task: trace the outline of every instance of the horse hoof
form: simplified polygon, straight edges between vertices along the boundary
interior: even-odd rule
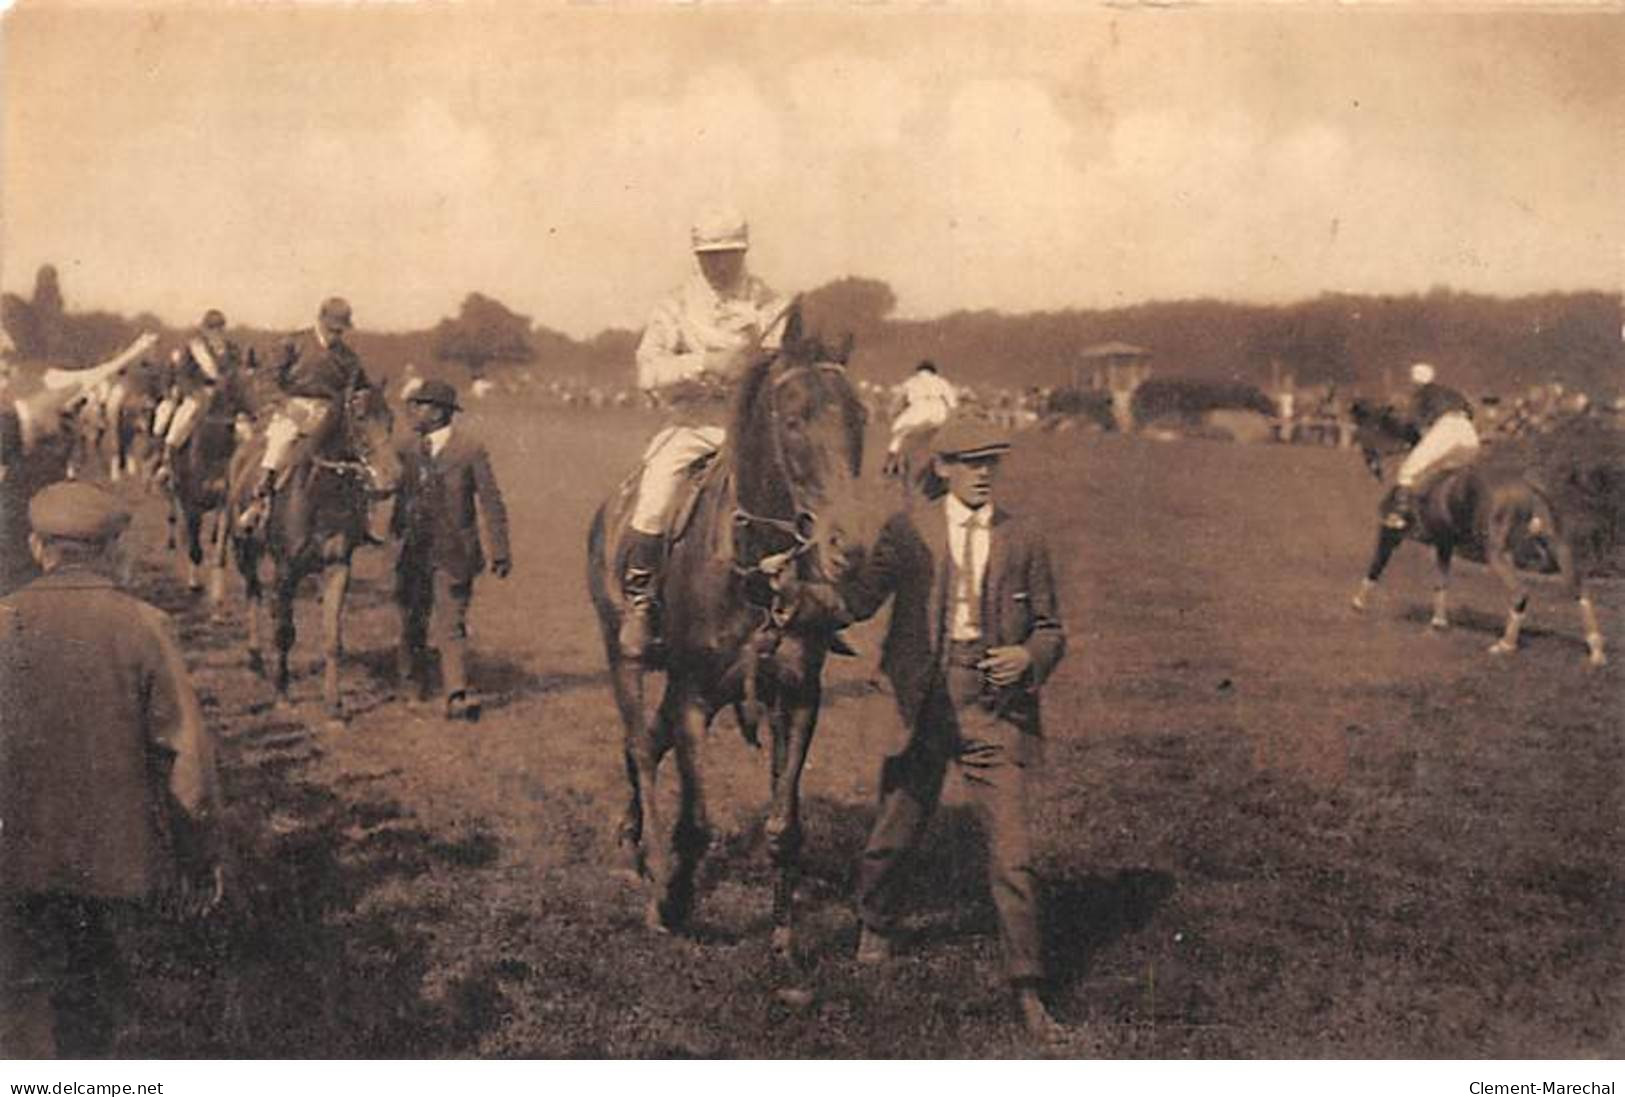
[[[1590,654],[1587,661],[1589,667],[1596,668],[1600,668],[1606,666],[1608,661],[1606,655],[1600,652]]]
[[[1357,596],[1351,600],[1350,605],[1351,609],[1358,613],[1363,613],[1367,608],[1367,602],[1363,597]]]
[[[1512,654],[1516,648],[1507,644],[1503,641],[1497,641],[1487,649],[1488,653],[1493,656],[1504,656]]]
[[[246,664],[249,670],[255,674],[263,677],[265,673],[265,665],[262,655],[257,651],[250,651],[246,657]]]
[[[779,926],[774,928],[771,939],[771,945],[775,956],[782,960],[793,962],[797,959],[797,944],[796,935],[793,927],[785,926]]]
[[[1435,616],[1430,621],[1430,627],[1435,630],[1441,631],[1448,630],[1451,626],[1449,619]]]

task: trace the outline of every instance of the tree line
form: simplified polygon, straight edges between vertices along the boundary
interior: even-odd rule
[[[802,296],[810,330],[856,336],[855,370],[869,379],[892,383],[929,357],[952,379],[980,386],[1062,388],[1073,382],[1082,351],[1101,342],[1122,341],[1145,347],[1156,376],[1263,385],[1288,376],[1301,386],[1330,384],[1371,393],[1400,380],[1408,363],[1425,358],[1468,394],[1510,393],[1555,380],[1604,400],[1625,394],[1625,315],[1620,294],[1591,291],[1502,298],[1437,289],[1417,296],[1328,294],[1291,304],[1263,305],[1205,299],[1146,303],[1117,308],[1012,314],[992,310],[962,311],[927,319],[898,319],[896,295],[884,281],[851,276],[814,288]],[[526,369],[545,379],[574,379],[609,385],[630,384],[637,332],[611,328],[583,341],[558,332],[480,292],[466,295],[456,313],[425,329],[397,333],[357,332],[354,340],[363,357],[391,373],[413,362],[420,371],[467,381],[501,370]],[[142,329],[179,339],[156,316],[68,311],[55,268],[41,267],[31,299],[8,293],[0,301],[0,320],[22,359],[87,365],[107,357]],[[233,333],[245,343],[267,347],[284,333],[240,328]]]

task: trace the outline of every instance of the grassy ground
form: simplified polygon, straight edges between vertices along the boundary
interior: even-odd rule
[[[1607,1057],[1623,1052],[1620,670],[1586,671],[1575,611],[1542,585],[1517,658],[1489,658],[1504,598],[1481,568],[1461,568],[1456,630],[1426,629],[1429,565],[1415,547],[1402,551],[1368,615],[1347,608],[1372,538],[1375,490],[1355,455],[1315,449],[1156,442],[1075,433],[1024,437],[1003,486],[1011,507],[1045,515],[1060,562],[1072,651],[1045,696],[1050,766],[1034,811],[1057,1013],[1079,1033],[1065,1054],[1128,1057]],[[301,607],[299,712],[280,714],[242,662],[240,620],[213,623],[183,592],[162,554],[157,506],[143,505],[141,590],[177,614],[208,712],[223,740],[240,903],[208,927],[131,928],[142,1004],[119,1049],[126,1056],[993,1056],[1025,1053],[997,985],[998,952],[979,843],[956,787],[927,839],[908,949],[884,974],[854,965],[849,868],[870,822],[879,757],[898,736],[890,700],[872,680],[880,621],[853,633],[865,656],[837,665],[806,781],[805,968],[778,970],[768,950],[769,878],[759,833],[768,763],[721,720],[705,744],[708,793],[719,838],[706,865],[695,933],[674,939],[643,930],[636,884],[614,872],[613,825],[625,797],[617,727],[582,579],[589,511],[629,465],[651,423],[635,415],[503,411],[479,413],[470,424],[490,439],[513,516],[517,570],[507,583],[482,579],[475,600],[476,683],[489,697],[481,723],[455,726],[394,698],[386,673],[397,632],[381,555],[362,558],[344,674],[355,718],[341,731],[315,720],[316,607]],[[1605,629],[1619,655],[1622,590],[1599,590]],[[811,1004],[791,1007],[773,993],[789,985],[811,991]]]

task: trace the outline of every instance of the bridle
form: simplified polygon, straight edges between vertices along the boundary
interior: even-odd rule
[[[343,477],[356,477],[368,485],[378,482],[377,471],[369,457],[369,447],[356,446],[352,429],[357,416],[353,404],[367,390],[359,387],[351,387],[346,390],[344,397],[339,403],[339,413],[343,418],[335,427],[335,436],[341,437],[345,449],[353,456],[337,457],[317,455],[312,458],[312,465],[318,468]]]
[[[777,396],[783,385],[800,376],[820,370],[845,377],[845,366],[837,362],[819,361],[811,364],[797,365],[783,371],[771,379],[768,394],[773,459],[789,495],[794,518],[786,518],[754,513],[736,502],[733,517],[736,530],[760,527],[788,537],[792,543],[781,555],[799,567],[803,559],[816,548],[815,533],[818,513],[806,505],[784,450],[783,431]],[[737,539],[732,567],[736,574],[746,576],[758,574],[763,561],[770,553],[748,562],[740,557]]]

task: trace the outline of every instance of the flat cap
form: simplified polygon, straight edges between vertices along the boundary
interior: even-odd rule
[[[29,521],[34,532],[44,536],[94,543],[109,541],[120,535],[129,524],[131,515],[118,498],[102,488],[80,481],[62,481],[48,486],[34,495],[29,504]]]
[[[699,212],[691,229],[691,242],[694,252],[747,250],[749,242],[748,224],[742,214],[732,207],[719,205],[705,208]]]
[[[432,404],[455,410],[461,410],[456,390],[450,383],[435,378],[424,381],[414,389],[408,399],[409,403],[421,403]]]
[[[200,327],[205,330],[224,329],[227,325],[226,317],[220,309],[211,308],[204,313],[201,322]]]
[[[987,421],[966,417],[956,417],[949,420],[938,432],[933,441],[933,450],[938,457],[962,460],[986,456],[1000,455],[1011,450],[1013,442],[1005,429]]]
[[[323,323],[335,325],[347,329],[353,327],[352,311],[349,302],[341,297],[334,296],[327,299],[320,305],[319,318]]]

